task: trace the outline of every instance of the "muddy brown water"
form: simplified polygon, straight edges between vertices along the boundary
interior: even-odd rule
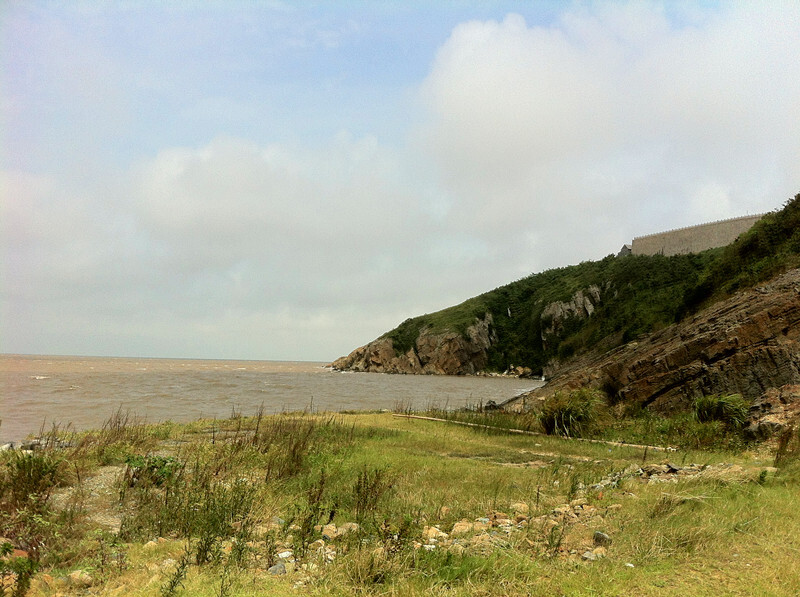
[[[235,413],[252,416],[263,406],[264,412],[370,410],[404,408],[422,409],[427,407],[456,408],[494,401],[498,403],[542,384],[537,381],[498,377],[420,376],[333,372],[324,363],[300,362],[151,359],[0,355],[0,443],[19,440],[55,425],[81,430],[99,427],[119,410],[146,422],[172,421],[185,422],[202,418],[223,418]]]

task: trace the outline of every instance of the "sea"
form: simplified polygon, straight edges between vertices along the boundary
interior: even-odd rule
[[[499,403],[542,384],[538,381],[506,377],[408,375],[338,372],[319,362],[295,362],[17,355],[0,355],[0,443],[17,442],[55,427],[77,431],[99,428],[118,412],[133,420],[150,423],[166,421],[186,422],[203,418],[225,418],[235,415],[252,416],[263,409],[263,413],[424,409],[431,408],[454,409],[485,404],[490,400]]]

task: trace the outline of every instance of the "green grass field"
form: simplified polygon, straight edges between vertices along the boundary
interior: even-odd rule
[[[0,455],[2,514],[0,534],[15,548],[28,552],[29,558],[6,558],[0,565],[8,594],[55,595],[424,595],[795,595],[800,593],[800,514],[795,506],[800,492],[800,469],[789,456],[773,469],[774,454],[767,446],[734,452],[687,450],[667,452],[539,435],[523,435],[379,413],[328,415],[287,415],[147,426],[118,417],[99,431],[68,437],[69,446],[51,446],[29,454],[6,452]],[[657,442],[657,425],[647,439]],[[26,574],[25,561],[36,571]]]

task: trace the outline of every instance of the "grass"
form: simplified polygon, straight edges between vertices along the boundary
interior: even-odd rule
[[[56,594],[245,596],[270,595],[631,595],[792,595],[800,592],[800,573],[794,565],[800,546],[800,513],[792,506],[800,478],[796,435],[784,439],[779,469],[771,468],[776,454],[764,448],[732,451],[687,449],[668,456],[631,447],[581,442],[554,435],[523,435],[461,426],[377,413],[359,414],[234,417],[229,420],[147,426],[129,422],[114,429],[70,436],[68,446],[54,444],[32,455],[0,454],[0,534],[18,549],[35,549],[35,571],[24,594],[44,597]],[[644,464],[657,464],[667,458],[677,467],[694,463],[708,467],[700,473],[664,475],[659,483],[636,471]],[[581,555],[592,549],[595,530],[613,538],[603,558],[588,562]],[[82,589],[64,579],[78,569],[90,574],[92,588]],[[291,550],[286,575],[274,576],[267,571]],[[328,522],[348,532],[322,538]],[[101,523],[115,517],[122,524],[119,533]],[[473,525],[462,534],[449,534],[456,524]],[[97,483],[105,474],[109,480],[106,494]],[[12,577],[9,563],[0,572]]]

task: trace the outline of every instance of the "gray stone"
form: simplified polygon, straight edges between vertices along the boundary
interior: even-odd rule
[[[285,564],[281,561],[276,564],[270,567],[267,571],[270,575],[285,575],[287,572]]]
[[[595,531],[593,535],[593,540],[595,545],[600,546],[606,546],[611,545],[612,541],[611,537],[607,534],[603,532],[599,531]]]
[[[582,554],[582,559],[586,561],[596,561],[598,558],[597,554],[596,554],[592,551],[587,551]]]

